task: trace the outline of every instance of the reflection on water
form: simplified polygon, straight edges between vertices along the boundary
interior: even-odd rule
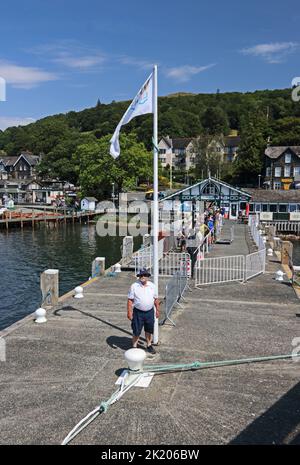
[[[37,309],[41,302],[40,281],[40,274],[46,269],[50,268],[59,269],[60,296],[88,279],[91,273],[91,265],[94,258],[98,256],[106,257],[106,268],[120,260],[121,253],[122,237],[99,237],[96,232],[95,225],[82,225],[76,224],[61,226],[56,229],[48,229],[43,227],[34,230],[26,228],[22,230],[0,231],[0,330],[10,325],[21,318]],[[135,248],[141,243],[141,237],[135,239]]]

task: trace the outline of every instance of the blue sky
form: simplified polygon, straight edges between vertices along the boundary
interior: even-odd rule
[[[150,73],[152,64],[157,63],[159,67],[159,96],[180,91],[200,93],[234,91],[247,91],[290,87],[292,78],[300,75],[300,41],[299,32],[300,12],[298,2],[291,0],[280,2],[257,0],[248,1],[160,0],[145,1],[141,0],[10,0],[2,3],[0,14],[0,76],[6,79],[6,102],[0,101],[0,129],[13,124],[26,123],[44,116],[94,106],[98,98],[105,104],[115,100],[131,100]]]

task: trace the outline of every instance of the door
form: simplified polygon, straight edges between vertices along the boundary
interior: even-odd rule
[[[230,206],[230,215],[229,219],[237,219],[238,213],[238,204],[236,203],[231,203]]]

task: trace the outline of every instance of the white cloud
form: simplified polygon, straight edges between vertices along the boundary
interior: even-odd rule
[[[58,77],[55,73],[48,72],[38,68],[22,66],[3,60],[0,60],[0,76],[5,79],[7,84],[10,84],[14,87],[28,89],[35,87],[43,82],[52,81],[58,79]]]
[[[105,55],[101,51],[94,49],[90,49],[82,45],[76,41],[57,41],[57,42],[48,44],[40,45],[27,50],[27,52],[33,53],[38,56],[72,69],[87,70],[91,69],[103,64],[107,59]]]
[[[135,66],[141,69],[145,70],[149,70],[153,68],[154,63],[148,61],[142,60],[127,56],[121,56],[119,59],[120,63],[126,65],[130,65]]]
[[[166,76],[174,79],[180,82],[185,82],[191,79],[193,76],[198,74],[216,65],[214,64],[208,64],[210,65],[202,66],[195,66],[185,65],[177,67],[170,68],[165,71]]]
[[[101,64],[105,62],[105,58],[103,56],[99,55],[74,56],[66,52],[62,52],[56,57],[54,57],[52,61],[64,65],[64,66],[76,69],[87,69]]]
[[[35,119],[28,117],[16,117],[4,116],[0,116],[0,129],[3,130],[9,127],[23,125],[21,126],[26,125],[32,123],[36,120]]]
[[[269,63],[280,63],[284,60],[286,56],[296,51],[299,47],[299,43],[293,42],[277,42],[273,43],[260,44],[252,47],[242,49],[241,52],[246,55],[249,55],[261,57]]]

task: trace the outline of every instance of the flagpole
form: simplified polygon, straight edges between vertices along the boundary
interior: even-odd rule
[[[157,147],[158,143],[158,120],[157,97],[157,65],[154,65],[153,74],[153,111],[154,115],[153,120],[153,192],[153,251],[153,266],[154,284],[158,294],[158,270],[159,272],[158,263],[158,232],[159,234],[158,225],[158,151]],[[153,338],[153,343],[156,344],[158,343],[158,320],[155,315],[154,333]]]

